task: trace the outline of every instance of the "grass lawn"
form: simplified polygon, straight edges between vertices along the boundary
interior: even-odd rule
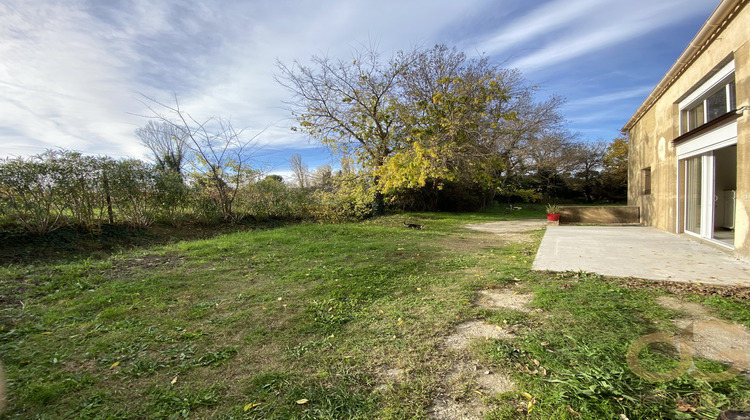
[[[513,376],[517,390],[483,398],[492,408],[489,418],[579,419],[628,418],[716,418],[720,409],[748,407],[750,387],[742,378],[712,384],[686,374],[672,382],[656,383],[643,380],[628,370],[624,357],[630,342],[653,331],[674,331],[670,319],[678,314],[653,303],[659,290],[627,287],[626,281],[579,273],[551,274],[529,271],[538,243],[504,244],[493,235],[464,229],[463,224],[544,215],[525,211],[511,214],[415,214],[390,216],[360,223],[334,225],[304,224],[227,234],[208,239],[185,241],[55,261],[44,259],[29,263],[5,263],[0,269],[0,358],[4,365],[9,396],[3,418],[356,418],[424,418],[453,359],[442,347],[443,340],[464,320],[481,319],[500,325],[512,325],[520,334],[516,340],[485,340],[471,347],[473,356]],[[480,288],[512,286],[535,294],[532,313],[481,309],[472,304]],[[668,371],[678,363],[670,348],[648,347],[639,360],[653,370]],[[733,318],[750,325],[749,301],[714,296],[705,298],[715,308],[730,308]],[[724,365],[699,359],[702,370],[723,371]],[[403,221],[425,224],[424,230],[405,229]],[[547,375],[529,373],[534,366],[543,367]]]

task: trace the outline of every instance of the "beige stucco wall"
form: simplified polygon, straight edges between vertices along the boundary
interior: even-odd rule
[[[738,121],[737,163],[738,167],[737,182],[737,207],[735,223],[735,255],[750,262],[750,110],[747,110]],[[735,54],[735,60],[742,63],[741,68],[737,69],[735,74],[737,93],[737,106],[750,106],[750,40],[750,8],[746,7],[744,11],[746,18],[744,25],[746,30],[745,41]]]
[[[679,233],[682,228],[677,222],[677,164],[676,151],[671,141],[679,135],[679,112],[677,102],[683,95],[699,85],[701,81],[727,57],[734,54],[737,106],[750,105],[750,7],[744,7],[713,42],[680,77],[657,102],[630,130],[628,205],[641,206],[641,220],[643,224],[656,227],[674,233]],[[750,110],[738,119],[738,135],[737,210],[735,226],[735,255],[740,258],[750,260]],[[651,167],[652,186],[650,195],[640,194],[643,183],[641,169]]]

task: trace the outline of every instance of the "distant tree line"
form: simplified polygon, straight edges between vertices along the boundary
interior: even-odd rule
[[[18,227],[40,234],[68,225],[96,231],[105,223],[144,227],[158,221],[169,224],[235,222],[245,219],[286,218],[336,221],[363,218],[383,213],[387,207],[400,210],[475,210],[506,203],[550,201],[623,202],[627,183],[627,139],[618,137],[608,144],[584,142],[568,130],[560,109],[565,101],[556,95],[539,102],[535,98],[536,87],[527,83],[518,72],[492,64],[486,57],[472,58],[443,45],[399,53],[387,61],[372,50],[355,51],[350,61],[314,56],[311,65],[278,63],[277,80],[291,91],[290,109],[298,124],[291,129],[315,138],[340,156],[340,170],[326,165],[311,171],[298,153],[289,160],[295,178],[286,184],[280,176],[269,175],[254,157],[257,136],[234,128],[230,120],[217,117],[198,119],[182,109],[176,97],[169,105],[144,96],[144,102],[152,112],[149,122],[134,132],[138,140],[152,151],[153,161],[86,156],[78,152],[57,150],[26,158],[11,158],[0,161],[0,223],[6,230]]]

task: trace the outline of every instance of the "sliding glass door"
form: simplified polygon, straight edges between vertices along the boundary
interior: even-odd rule
[[[682,159],[685,183],[682,204],[684,211],[684,230],[698,236],[716,241],[728,246],[733,246],[734,240],[734,223],[736,187],[736,146],[730,146],[687,158]]]

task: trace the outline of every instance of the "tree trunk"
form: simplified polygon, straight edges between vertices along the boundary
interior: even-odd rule
[[[376,191],[374,199],[372,204],[373,216],[380,216],[385,215],[385,209],[384,196],[382,192]]]
[[[103,184],[104,190],[106,197],[107,208],[108,218],[110,224],[114,224],[112,204],[111,199],[110,188],[107,174],[106,169],[103,173]]]
[[[376,191],[372,205],[373,216],[380,216],[385,215],[385,211],[384,194],[380,190],[379,186],[380,180],[380,176],[375,176],[373,180],[373,185]],[[378,166],[382,165],[382,160]]]

